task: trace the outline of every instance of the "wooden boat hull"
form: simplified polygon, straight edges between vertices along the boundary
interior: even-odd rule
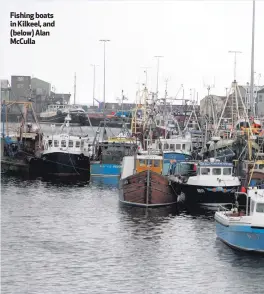
[[[120,180],[120,187],[119,198],[120,202],[130,205],[146,207],[151,207],[164,206],[171,205],[177,203],[177,195],[173,191],[172,187],[170,186],[169,181],[166,177],[160,174],[154,172],[150,170],[149,171],[145,171],[141,172]]]

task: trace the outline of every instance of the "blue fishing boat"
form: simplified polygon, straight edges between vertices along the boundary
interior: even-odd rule
[[[113,185],[117,185],[119,182],[121,171],[121,166],[122,160],[124,156],[129,156],[133,155],[137,152],[139,143],[135,138],[131,137],[128,132],[121,131],[118,135],[114,137],[110,137],[107,139],[97,143],[95,147],[94,155],[94,159],[91,163],[91,179],[93,182]]]
[[[247,194],[241,192],[236,194],[244,194],[247,198],[247,203],[246,208],[243,212],[238,206],[230,210],[225,209],[220,207],[219,210],[215,213],[216,229],[216,233],[218,238],[229,246],[240,250],[253,252],[264,253],[264,189],[257,189],[257,187],[248,190]]]

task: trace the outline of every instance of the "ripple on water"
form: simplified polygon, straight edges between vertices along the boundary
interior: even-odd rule
[[[189,214],[178,211],[174,208],[151,209],[149,210],[120,206],[118,202],[118,189],[103,186],[82,184],[68,185],[37,180],[22,180],[14,177],[8,178],[3,176],[1,189],[2,199],[2,289],[3,293],[121,293],[228,293],[236,291],[243,293],[262,293],[264,261],[262,257],[239,253],[234,251],[216,239],[212,215]]]

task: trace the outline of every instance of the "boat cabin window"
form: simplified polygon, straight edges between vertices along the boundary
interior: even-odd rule
[[[146,160],[142,159],[140,159],[139,158],[138,163],[140,167],[145,167],[147,163],[148,168],[149,167],[151,166],[156,167],[160,167],[160,160],[154,160],[150,159]]]
[[[221,175],[221,168],[213,168],[212,170],[212,174],[215,175]]]
[[[139,165],[141,166],[145,166],[145,160],[141,159],[139,159]]]
[[[80,141],[76,141],[75,143],[75,147],[78,148],[80,148]]]
[[[256,210],[256,212],[263,213],[264,213],[264,203],[257,203]]]
[[[62,140],[61,143],[61,147],[66,147],[66,140]]]
[[[154,167],[159,167],[160,165],[160,160],[154,160]]]
[[[84,141],[81,141],[81,146],[83,149],[84,145]]]
[[[169,148],[169,146],[166,142],[164,145],[164,150],[168,150]]]
[[[52,147],[52,140],[48,140],[48,143],[49,147]]]
[[[130,147],[126,147],[124,151],[124,155],[130,155]]]
[[[59,147],[59,143],[58,140],[54,140],[54,147]]]
[[[210,168],[202,168],[200,169],[201,175],[210,175]]]
[[[259,164],[258,169],[264,169],[264,164]]]
[[[181,150],[181,144],[176,144],[176,150]]]
[[[182,144],[182,150],[185,150],[185,144]]]
[[[174,144],[170,144],[170,150],[175,151],[175,145]]]
[[[68,147],[72,148],[73,146],[73,141],[71,140],[69,140],[69,143]]]
[[[230,168],[223,168],[223,175],[231,175],[232,173],[232,169]]]

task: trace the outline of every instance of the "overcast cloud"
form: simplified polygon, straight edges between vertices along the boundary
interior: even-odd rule
[[[230,86],[233,79],[233,54],[228,53],[229,49],[243,51],[237,57],[237,79],[240,85],[250,81],[251,37],[252,15],[252,1],[115,1],[42,1],[18,0],[16,1],[2,1],[0,12],[0,50],[1,56],[0,79],[10,79],[10,75],[30,75],[49,82],[56,87],[57,92],[73,93],[74,71],[77,75],[77,103],[92,103],[93,77],[93,69],[89,64],[97,64],[96,73],[96,98],[103,101],[103,45],[98,39],[111,39],[106,45],[106,101],[116,101],[116,97],[120,97],[122,88],[130,101],[134,101],[138,82],[144,83],[145,79],[143,67],[148,67],[148,89],[156,91],[156,55],[164,56],[160,61],[159,84],[159,92],[163,95],[165,87],[165,79],[168,78],[168,94],[173,97],[183,83],[186,97],[190,96],[190,88],[195,88],[201,99],[206,93],[205,84],[216,82],[212,93],[224,95],[226,87]],[[55,15],[56,27],[50,29],[51,36],[38,38],[35,45],[10,45],[10,11],[33,13],[51,13]],[[255,72],[263,74],[258,83],[264,84],[264,16],[264,1],[256,1],[255,67]]]

